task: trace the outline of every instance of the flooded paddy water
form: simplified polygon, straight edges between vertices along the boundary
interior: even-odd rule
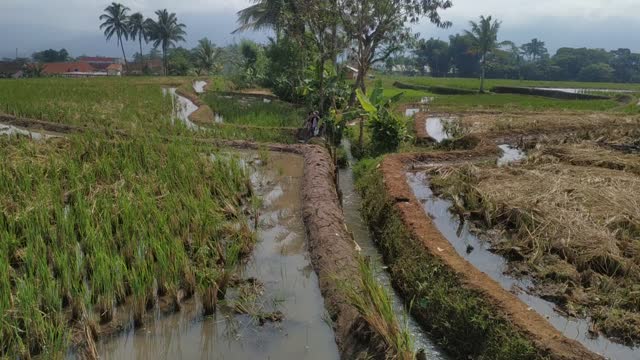
[[[200,80],[193,82],[193,86],[194,90],[197,94],[201,94],[205,92],[205,88],[207,84],[207,81]]]
[[[338,179],[339,188],[342,194],[342,202],[346,225],[353,235],[356,242],[361,249],[361,254],[370,259],[373,268],[376,272],[376,279],[385,289],[391,298],[395,314],[401,325],[406,326],[414,341],[415,351],[423,349],[427,359],[444,359],[448,358],[408,312],[405,308],[404,301],[392,286],[390,275],[385,269],[382,255],[371,237],[369,230],[360,212],[362,199],[356,190],[351,166],[339,170]],[[350,144],[345,138],[342,145],[347,154],[349,165],[354,161],[350,149]]]
[[[426,121],[426,132],[431,138],[437,142],[441,142],[451,137],[449,133],[447,132],[445,124],[446,122],[451,120],[451,118],[433,117],[429,117]]]
[[[250,261],[246,265],[241,275],[243,279],[253,279],[260,290],[255,299],[247,299],[241,294],[230,291],[226,302],[219,305],[217,313],[211,317],[203,317],[200,304],[195,300],[184,303],[180,312],[165,316],[156,311],[155,320],[136,330],[132,329],[120,336],[101,341],[97,346],[100,357],[106,359],[171,359],[184,358],[213,359],[338,359],[339,355],[333,332],[326,320],[324,302],[318,286],[318,279],[310,263],[301,211],[302,203],[301,184],[303,173],[303,160],[298,156],[280,153],[270,153],[268,159],[259,159],[255,153],[242,155],[252,172],[251,180],[256,192],[263,200],[260,213],[257,232],[258,241]],[[280,312],[284,315],[280,322],[262,322],[256,314],[240,315],[233,311],[238,300],[246,308],[264,313]]]
[[[520,162],[526,159],[526,154],[521,150],[515,147],[505,144],[497,146],[501,149],[502,153],[496,164],[499,166],[506,166],[511,164]]]
[[[531,311],[535,311],[541,315],[559,331],[569,338],[577,340],[590,350],[611,359],[640,359],[640,349],[616,343],[602,336],[590,332],[590,321],[586,319],[579,319],[568,316],[558,311],[555,305],[528,291],[533,285],[532,281],[527,278],[517,278],[508,274],[508,263],[505,258],[492,252],[488,242],[482,240],[470,227],[469,222],[461,222],[458,216],[454,216],[450,211],[453,205],[451,201],[435,196],[430,186],[429,175],[425,172],[406,172],[407,181],[417,199],[422,205],[425,212],[439,231],[451,244],[459,255],[497,282],[506,290],[514,294],[522,301],[529,306]]]
[[[44,131],[37,131],[24,129],[10,125],[0,124],[0,136],[25,136],[30,138],[34,140],[41,140],[50,138],[55,137],[59,137],[60,135]]]
[[[199,127],[189,119],[190,115],[198,110],[198,106],[188,99],[176,93],[177,89],[175,88],[163,88],[162,90],[164,96],[170,95],[172,99],[173,115],[183,122],[189,129],[197,130]]]

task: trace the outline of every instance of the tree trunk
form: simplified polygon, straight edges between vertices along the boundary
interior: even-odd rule
[[[326,62],[324,54],[320,54],[320,59],[318,65],[319,92],[319,111],[322,118],[325,114],[325,98],[326,100],[325,88],[324,67]]]
[[[485,63],[484,58],[481,63],[481,76],[480,89],[480,93],[484,93],[484,89],[485,71]]]
[[[168,71],[167,62],[167,53],[166,55],[167,50],[165,45],[163,45],[163,64],[164,76],[167,76]]]
[[[123,54],[125,69],[125,73],[128,72],[128,68],[127,61],[124,48],[123,43],[121,39],[121,37],[119,37],[119,40],[121,48]]]
[[[144,61],[144,56],[142,50],[142,39],[140,36],[139,40],[140,52],[140,69],[141,73],[143,73]]]

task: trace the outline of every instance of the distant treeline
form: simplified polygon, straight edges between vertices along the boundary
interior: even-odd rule
[[[555,54],[550,56],[543,41],[534,38],[531,42],[520,46],[508,41],[500,43],[496,49],[487,54],[486,63],[486,76],[490,78],[536,80],[608,82],[636,83],[640,81],[640,54],[633,53],[628,48],[609,51],[603,49],[573,48],[559,48]],[[386,68],[390,71],[394,70],[410,74],[431,75],[435,77],[455,76],[460,77],[480,77],[480,56],[473,49],[473,42],[468,34],[451,35],[448,42],[432,38],[428,40],[421,39],[414,45],[410,55],[391,58],[387,61]]]

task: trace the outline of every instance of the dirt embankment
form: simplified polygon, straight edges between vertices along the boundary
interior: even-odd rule
[[[193,102],[199,108],[189,116],[189,120],[197,124],[210,124],[214,123],[214,114],[211,108],[205,103],[204,103],[196,93],[192,91],[186,91],[181,88],[177,88],[176,91],[177,94],[186,98]]]
[[[11,115],[4,114],[0,114],[0,124],[3,124],[31,130],[41,130],[49,132],[63,134],[81,132],[86,130],[86,128],[75,126],[33,119],[16,117]]]
[[[455,274],[463,286],[479,294],[490,305],[497,315],[504,318],[521,334],[531,341],[540,353],[552,359],[601,359],[601,357],[591,352],[578,342],[567,338],[559,332],[542,317],[530,309],[514,295],[506,291],[496,282],[462,258],[438,230],[415,197],[406,180],[406,169],[416,162],[443,162],[455,160],[473,159],[477,152],[461,153],[435,153],[427,155],[411,154],[390,155],[383,160],[380,167],[384,182],[384,187],[412,238],[429,254],[438,259]]]

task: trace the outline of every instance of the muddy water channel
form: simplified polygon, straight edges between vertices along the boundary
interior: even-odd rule
[[[190,129],[196,130],[199,128],[195,123],[191,122],[189,118],[191,114],[198,110],[198,106],[188,99],[176,93],[177,88],[163,88],[162,91],[165,96],[170,95],[172,100],[173,114],[172,119],[176,117],[186,125]]]
[[[205,88],[207,84],[207,82],[206,81],[198,80],[193,83],[193,87],[195,92],[199,94],[201,94],[205,92]]]
[[[531,311],[536,311],[544,317],[557,329],[569,338],[577,340],[590,350],[611,359],[640,359],[640,349],[628,347],[611,341],[601,336],[594,336],[589,333],[589,321],[566,316],[557,311],[555,305],[529,292],[533,285],[528,278],[516,278],[507,274],[508,268],[508,263],[502,256],[492,253],[488,243],[480,239],[475,233],[471,231],[468,222],[461,223],[458,217],[452,215],[449,210],[453,206],[452,202],[435,196],[431,190],[428,174],[410,172],[406,174],[408,183],[417,199],[422,203],[425,211],[442,234],[453,246],[457,253],[501,285],[504,289],[513,293],[531,308]]]
[[[391,285],[391,281],[389,273],[385,270],[383,258],[370,235],[368,228],[360,213],[361,202],[361,198],[355,188],[353,173],[350,166],[339,171],[339,188],[342,194],[342,201],[346,224],[348,228],[353,234],[355,241],[361,249],[361,254],[369,258],[373,268],[376,272],[376,277],[378,281],[386,290],[391,296],[395,314],[401,325],[406,324],[413,338],[416,351],[423,349],[428,359],[448,359],[429,337],[429,336],[409,314],[405,309],[403,300]],[[349,165],[353,162],[353,158],[350,149],[349,141],[343,140],[343,146],[347,153]]]
[[[258,310],[263,313],[280,312],[284,315],[282,321],[261,323],[256,316],[234,314],[229,305],[240,297],[232,291],[213,317],[203,317],[201,307],[197,299],[184,304],[182,311],[169,315],[156,314],[155,320],[136,330],[131,330],[121,336],[103,341],[97,346],[102,359],[338,359],[339,355],[332,330],[325,320],[324,302],[319,289],[317,276],[310,263],[301,211],[302,207],[301,183],[303,174],[303,160],[297,156],[272,152],[265,164],[253,153],[243,157],[253,170],[252,180],[255,190],[262,199],[262,203],[257,232],[258,241],[251,259],[241,274],[242,279],[255,279],[261,290],[256,301],[246,303],[246,308]]]

